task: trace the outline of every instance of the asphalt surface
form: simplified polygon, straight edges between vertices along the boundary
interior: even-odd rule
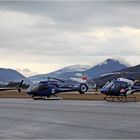
[[[104,139],[140,139],[140,102],[114,103],[103,101],[80,101],[66,100],[44,101],[28,99],[0,99],[0,139],[99,139],[97,138]]]

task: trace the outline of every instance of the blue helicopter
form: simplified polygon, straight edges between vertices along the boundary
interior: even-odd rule
[[[127,96],[132,95],[133,95],[133,97],[135,100],[136,102],[136,98],[134,94],[132,93],[140,92],[140,82],[138,81],[134,81],[129,79],[123,78],[118,78],[117,80],[113,80],[106,83],[100,90],[101,93],[105,95],[104,99],[108,101],[112,101],[113,102],[115,98],[119,101],[123,101],[125,98],[125,102],[127,100]]]
[[[40,82],[29,87],[26,91],[28,95],[32,96],[33,99],[39,99],[37,98],[41,99],[50,98],[52,96],[58,97],[56,95],[56,94],[64,92],[68,92],[77,91],[81,94],[84,94],[88,89],[88,85],[85,83],[83,83],[69,79],[67,80],[63,80],[51,77],[50,78],[49,76],[47,81],[40,81]]]

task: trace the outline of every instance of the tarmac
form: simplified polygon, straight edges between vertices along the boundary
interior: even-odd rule
[[[115,102],[115,103],[103,101],[91,101],[69,100],[43,100],[21,99],[5,99],[1,98],[0,101],[0,139],[140,139],[140,102],[121,102],[123,103]]]

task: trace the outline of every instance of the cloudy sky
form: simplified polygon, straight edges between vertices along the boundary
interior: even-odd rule
[[[108,58],[124,59],[132,65],[140,64],[140,2],[122,1],[117,2],[111,1],[66,1],[36,1],[4,2],[0,1],[0,67],[17,69],[29,74],[42,73],[47,73],[65,66],[78,64],[85,65],[90,65],[92,66],[101,62]]]

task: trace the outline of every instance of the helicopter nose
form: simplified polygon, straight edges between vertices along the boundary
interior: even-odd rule
[[[31,89],[29,88],[25,91],[27,92],[31,92]]]
[[[31,87],[30,89],[29,87],[26,91],[27,94],[31,95],[32,93]]]
[[[107,93],[107,89],[103,88],[102,89],[101,87],[100,92],[103,94]]]

